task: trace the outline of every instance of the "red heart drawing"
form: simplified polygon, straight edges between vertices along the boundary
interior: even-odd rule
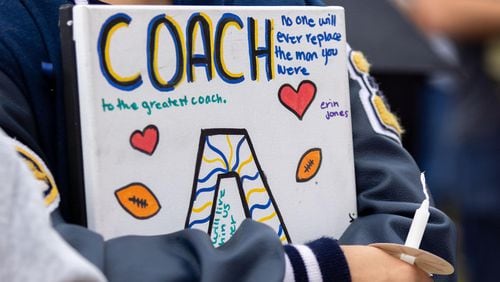
[[[308,80],[303,80],[299,85],[298,90],[296,90],[289,84],[285,84],[280,87],[278,94],[280,102],[289,110],[292,112],[301,120],[314,99],[316,94],[316,87],[313,82]]]
[[[136,130],[131,134],[130,139],[130,143],[133,148],[146,154],[151,155],[153,154],[158,144],[159,140],[159,133],[158,128],[154,125],[148,125],[142,131]]]

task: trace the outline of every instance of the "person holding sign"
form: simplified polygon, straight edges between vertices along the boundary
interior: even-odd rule
[[[320,238],[303,245],[288,244],[283,247],[277,235],[265,225],[247,220],[242,224],[228,243],[215,249],[206,234],[197,230],[185,230],[170,234],[155,236],[125,236],[106,241],[98,234],[80,226],[65,223],[76,221],[71,188],[67,183],[67,154],[65,150],[68,137],[64,129],[61,63],[57,26],[58,7],[66,2],[61,0],[37,1],[7,1],[1,4],[0,33],[0,126],[9,137],[1,136],[2,155],[8,156],[0,166],[0,172],[6,183],[5,191],[22,191],[40,184],[46,208],[51,214],[53,227],[38,225],[37,233],[29,229],[31,223],[6,225],[11,230],[9,241],[16,237],[14,232],[23,232],[25,242],[49,233],[45,248],[38,248],[39,243],[31,243],[32,256],[21,256],[19,260],[7,260],[0,271],[0,278],[11,281],[17,279],[16,269],[32,267],[29,272],[37,274],[57,269],[40,265],[36,255],[49,249],[51,261],[63,261],[68,252],[53,234],[54,230],[86,259],[103,272],[104,276],[111,281],[201,280],[214,281],[430,281],[428,274],[418,268],[368,244],[375,243],[404,243],[415,211],[425,199],[420,180],[420,171],[411,157],[401,145],[402,130],[396,118],[389,110],[377,86],[369,76],[369,65],[360,52],[350,51],[348,55],[351,110],[348,114],[352,121],[358,207],[357,215],[352,215],[352,222],[338,241],[330,238]],[[426,225],[421,248],[453,262],[454,256],[455,230],[449,218],[437,209],[430,207],[430,220]],[[72,278],[99,281],[104,279],[98,272],[73,253],[73,259],[60,265],[60,270],[69,273],[84,273],[88,276],[75,276]],[[321,5],[319,1],[215,1],[178,1],[173,4],[251,5]],[[16,213],[30,215],[23,218],[43,218],[45,214],[40,205],[27,205],[25,209],[21,206],[12,206]],[[8,167],[20,168],[20,160],[13,157],[13,150],[8,147],[15,149],[38,181],[29,179],[25,172],[9,173]],[[0,245],[1,254],[20,252],[22,243],[13,239],[11,247]],[[115,1],[110,4],[172,4],[165,1]],[[21,203],[20,194],[13,193],[7,195]],[[37,278],[26,276],[24,280],[33,280],[50,276],[37,276]],[[71,278],[54,276],[52,280],[71,280]],[[373,93],[369,100],[361,93]],[[0,210],[5,215],[12,211]]]

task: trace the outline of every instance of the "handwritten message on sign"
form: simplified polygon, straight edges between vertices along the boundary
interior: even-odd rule
[[[215,246],[220,246],[229,240],[243,220],[250,219],[270,225],[283,242],[302,242],[325,235],[338,236],[344,231],[356,210],[349,101],[344,16],[342,7],[292,7],[158,7],[76,6],[74,10],[74,35],[76,45],[83,161],[89,227],[102,233],[108,238],[126,234],[157,234],[176,231],[185,228],[196,228],[207,232]]]

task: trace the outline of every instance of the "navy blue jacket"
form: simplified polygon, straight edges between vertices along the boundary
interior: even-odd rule
[[[54,177],[61,197],[60,212],[66,221],[71,221],[72,205],[67,195],[71,194],[67,182],[67,159],[62,72],[58,28],[58,7],[66,2],[62,0],[0,0],[0,126],[6,133],[28,147],[43,160]],[[83,255],[100,268],[110,280],[122,281],[193,280],[220,281],[278,281],[283,279],[285,265],[282,247],[276,235],[263,225],[247,221],[240,228],[234,240],[218,249],[214,249],[206,235],[196,230],[181,231],[173,234],[150,237],[130,236],[114,239],[106,242],[98,235],[82,227],[66,223],[56,212],[53,218],[55,227],[64,238]],[[362,93],[370,93],[371,97],[381,97],[374,82],[351,61],[350,84],[355,166],[359,214],[339,240],[340,244],[366,244],[376,242],[404,243],[414,213],[424,198],[420,182],[420,172],[412,158],[401,145],[397,126],[375,118],[368,113],[374,109],[364,100]],[[455,259],[455,229],[449,218],[433,207],[421,247],[454,263]],[[288,5],[321,4],[317,1],[304,1],[300,0],[232,1],[202,1],[206,4],[247,5]],[[349,278],[345,273],[345,260],[342,256],[334,258],[329,270],[338,273],[326,273],[332,277]],[[338,255],[338,244],[319,240],[311,242],[311,248],[331,250]],[[197,4],[197,1],[180,1],[176,4]],[[442,278],[454,280],[454,276]]]

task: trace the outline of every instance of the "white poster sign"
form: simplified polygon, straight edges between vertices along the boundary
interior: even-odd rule
[[[83,162],[88,225],[108,238],[126,234],[158,234],[196,227],[209,233],[214,245],[219,246],[228,240],[245,218],[265,223],[274,229],[283,242],[302,242],[322,236],[339,236],[349,224],[351,215],[356,212],[356,198],[354,178],[351,123],[347,70],[344,12],[340,7],[193,7],[171,6],[99,6],[75,6],[73,21],[76,51]]]

